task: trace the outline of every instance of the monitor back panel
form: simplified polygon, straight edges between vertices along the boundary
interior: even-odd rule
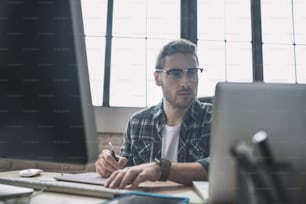
[[[288,84],[245,83],[218,83],[215,94],[211,141],[211,161],[209,173],[209,183],[210,187],[209,198],[209,203],[236,203],[238,187],[236,174],[237,174],[236,164],[234,159],[229,152],[232,145],[242,140],[251,146],[251,139],[255,133],[262,130],[267,132],[269,143],[272,149],[272,153],[277,162],[290,163],[296,172],[291,180],[294,181],[289,187],[295,189],[293,193],[300,200],[306,200],[302,195],[304,190],[303,181],[306,181],[304,172],[306,167],[306,85]]]
[[[91,99],[83,27],[80,1],[56,1],[49,5],[43,5],[40,1],[25,1],[19,6],[14,6],[6,1],[0,1],[0,12],[6,20],[0,21],[0,29],[6,34],[1,37],[0,42],[4,51],[0,54],[0,158],[7,158],[74,163],[84,163],[95,160],[98,152],[94,114]]]

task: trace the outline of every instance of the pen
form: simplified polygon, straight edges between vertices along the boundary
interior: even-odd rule
[[[254,135],[252,139],[253,143],[258,146],[259,149],[264,161],[267,165],[274,165],[275,163],[273,158],[272,153],[268,144],[268,137],[266,132],[264,131],[260,131],[255,134]]]
[[[244,171],[249,172],[253,172],[249,174],[250,177],[253,182],[255,189],[266,189],[261,191],[262,194],[267,202],[268,203],[281,203],[280,200],[278,192],[267,170],[260,165],[258,160],[253,153],[252,149],[246,143],[240,142],[232,147],[231,150],[232,155],[236,158],[240,166]]]
[[[113,157],[118,163],[119,159],[115,154],[114,148],[111,142],[109,142],[110,150]]]
[[[278,197],[279,196],[281,201],[285,203],[290,203],[290,201],[286,190],[279,176],[278,172],[282,170],[278,168],[277,164],[274,160],[271,149],[268,143],[268,136],[266,132],[264,131],[258,131],[253,137],[253,143],[258,146],[258,147],[263,158],[263,165],[266,165],[267,170],[270,172],[269,174],[274,184],[274,187],[278,193]]]

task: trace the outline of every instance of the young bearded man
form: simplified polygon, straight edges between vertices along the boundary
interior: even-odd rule
[[[170,180],[178,183],[189,184],[194,180],[207,180],[207,175],[209,159],[209,145],[212,105],[207,103],[201,103],[196,99],[199,76],[204,69],[199,68],[199,63],[196,51],[196,46],[188,40],[181,39],[170,42],[163,47],[158,56],[154,73],[154,77],[156,85],[161,87],[163,95],[161,103],[155,106],[150,107],[136,113],[129,119],[127,128],[124,135],[124,140],[118,156],[118,161],[114,158],[109,150],[103,150],[96,162],[96,170],[102,177],[109,177],[105,184],[106,187],[115,188],[124,188],[129,185],[134,188],[144,181]]]

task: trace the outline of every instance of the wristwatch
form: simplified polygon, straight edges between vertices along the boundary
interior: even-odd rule
[[[162,159],[158,160],[156,157],[154,160],[160,167],[161,171],[161,175],[159,180],[162,181],[167,181],[170,173],[171,163],[170,161],[166,159]]]

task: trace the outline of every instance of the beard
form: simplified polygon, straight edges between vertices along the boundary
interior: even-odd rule
[[[165,93],[164,91],[164,98],[167,102],[168,103],[174,108],[184,110],[190,107],[190,106],[194,100],[196,96],[195,95],[192,91],[190,95],[181,95],[176,93],[175,95],[170,95],[169,93]]]

